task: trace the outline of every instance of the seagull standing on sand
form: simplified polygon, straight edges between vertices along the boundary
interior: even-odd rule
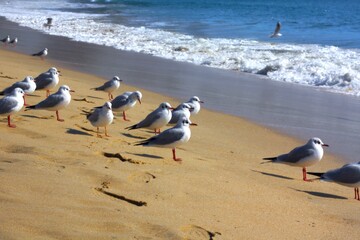
[[[268,37],[272,38],[277,37],[281,37],[282,35],[280,32],[281,27],[281,23],[278,21],[275,28],[274,32]]]
[[[66,85],[62,85],[57,92],[47,97],[46,99],[35,105],[25,107],[28,109],[45,110],[52,111],[56,111],[57,120],[63,122],[64,120],[59,118],[59,110],[63,109],[67,106],[68,106],[71,100],[71,96],[70,92],[75,92]]]
[[[191,114],[190,112],[192,109],[189,104],[185,103],[181,103],[180,105],[175,108],[172,112],[172,117],[170,121],[169,120],[169,124],[177,124],[179,120],[185,117],[188,119],[189,119]]]
[[[173,109],[169,103],[165,102],[164,102],[159,105],[159,107],[149,114],[147,115],[145,119],[136,124],[126,128],[127,129],[131,130],[141,128],[145,128],[154,130],[155,134],[160,132],[160,128],[164,127],[171,120],[172,114],[171,110]]]
[[[141,141],[135,144],[137,146],[141,145],[144,146],[150,146],[166,148],[172,148],[173,158],[173,160],[177,161],[181,161],[181,158],[177,158],[176,155],[176,147],[185,143],[188,142],[191,136],[190,125],[193,125],[189,119],[185,117],[183,117],[174,127],[166,130],[158,135],[154,136],[147,140]]]
[[[125,111],[126,111],[134,107],[135,106],[137,101],[141,104],[142,95],[140,91],[137,91],[133,92],[126,92],[121,95],[117,96],[116,98],[112,100],[112,110],[115,112],[123,112],[123,119],[126,121],[130,121],[126,118],[126,114]]]
[[[18,38],[16,37],[13,39],[8,43],[12,44],[13,47],[15,47],[18,42]]]
[[[15,113],[19,111],[20,111],[24,104],[23,95],[24,97],[24,91],[20,88],[15,88],[10,94],[5,96],[4,98],[0,99],[0,115],[7,115],[8,122],[8,126],[14,128],[17,126],[13,124],[11,124],[11,121],[10,116]]]
[[[8,46],[7,45],[10,41],[10,37],[8,34],[6,38],[5,36],[5,38],[0,40],[0,41],[4,43],[4,46]]]
[[[97,127],[97,136],[100,137],[99,132],[99,127],[104,127],[105,129],[105,136],[109,136],[107,133],[107,126],[111,124],[113,120],[113,117],[112,106],[111,102],[107,102],[101,107],[95,108],[95,110],[91,113],[87,115],[87,118],[94,127]]]
[[[288,153],[280,155],[276,157],[263,158],[263,160],[269,160],[274,163],[281,163],[292,166],[302,167],[303,171],[303,181],[312,181],[307,179],[306,167],[313,165],[321,160],[323,156],[324,151],[323,150],[323,146],[329,147],[328,145],[323,143],[320,139],[315,137],[310,139],[305,145],[297,147]]]
[[[44,57],[48,55],[48,50],[49,49],[45,48],[43,50],[37,53],[32,54],[32,56],[39,56],[43,61],[44,59]]]
[[[332,182],[345,186],[354,188],[355,195],[355,199],[360,200],[359,190],[360,184],[360,162],[355,163],[347,164],[340,168],[328,171],[324,173],[320,173],[310,172],[308,174],[319,176],[321,180],[325,181]]]
[[[46,96],[47,98],[50,94],[50,90],[54,88],[59,82],[59,73],[58,71],[54,66],[47,71],[42,73],[38,76],[35,79],[36,86],[36,90],[46,90]]]
[[[112,79],[106,82],[101,86],[100,87],[92,88],[93,89],[97,91],[103,91],[108,93],[109,99],[110,100],[114,99],[113,98],[112,92],[116,90],[120,87],[120,82],[122,82],[122,81],[118,76],[114,76]]]
[[[190,98],[189,101],[185,102],[185,103],[189,104],[192,109],[190,111],[192,115],[196,115],[200,111],[201,107],[200,103],[205,103],[198,98],[200,97],[194,96]]]
[[[36,88],[36,85],[34,81],[34,78],[30,76],[28,76],[22,81],[20,81],[15,83],[9,87],[0,92],[0,95],[7,95],[11,93],[16,87],[21,88],[24,92],[25,93],[23,97],[24,101],[24,105],[27,106],[26,102],[25,97],[26,94],[30,94],[34,92]]]
[[[53,23],[53,18],[49,18],[51,17],[47,18],[47,22],[43,24],[44,27],[48,27],[49,30],[53,25],[52,21]]]

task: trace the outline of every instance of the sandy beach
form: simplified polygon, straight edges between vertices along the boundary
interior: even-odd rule
[[[304,142],[240,118],[204,109],[191,119],[200,126],[191,128],[192,136],[189,142],[178,149],[176,154],[184,160],[180,163],[171,160],[171,149],[134,147],[136,141],[153,136],[151,132],[144,130],[129,131],[124,128],[139,121],[162,102],[166,101],[175,107],[180,100],[155,93],[124,83],[116,93],[139,90],[143,93],[143,103],[128,112],[129,122],[124,122],[118,113],[113,123],[108,129],[110,137],[97,138],[95,130],[82,113],[102,104],[107,100],[107,93],[88,90],[101,84],[107,79],[70,70],[50,60],[44,61],[3,48],[0,52],[0,89],[29,75],[35,76],[55,65],[61,72],[60,85],[67,84],[74,90],[70,106],[60,112],[65,122],[56,121],[55,113],[46,111],[21,111],[13,116],[13,123],[17,124],[17,129],[7,128],[5,116],[1,118],[0,165],[0,217],[1,223],[0,235],[2,239],[307,239],[334,239],[355,238],[360,235],[358,210],[359,202],[353,199],[353,190],[333,184],[317,182],[308,183],[301,180],[301,169],[276,164],[262,164],[262,158],[285,152]],[[309,168],[313,171],[323,171],[341,166],[342,160],[325,152],[325,158],[318,164]],[[32,105],[44,99],[45,92],[36,92],[26,100]]]

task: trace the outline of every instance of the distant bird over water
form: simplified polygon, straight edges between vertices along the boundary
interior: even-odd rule
[[[32,54],[32,56],[39,56],[43,61],[44,59],[48,54],[48,49],[46,48],[45,47],[42,51]]]
[[[288,153],[280,155],[276,157],[263,158],[263,160],[268,160],[274,163],[280,163],[292,166],[303,167],[303,180],[308,182],[307,176],[306,167],[313,165],[320,161],[322,159],[324,151],[323,150],[323,146],[329,147],[328,145],[323,143],[320,139],[315,137],[310,139],[305,145],[297,147]]]
[[[282,35],[280,32],[281,28],[281,23],[278,21],[275,28],[274,32],[270,35],[270,38],[279,37],[283,36]]]
[[[114,76],[112,79],[106,82],[101,86],[94,88],[91,89],[98,91],[103,91],[108,93],[109,100],[112,100],[113,98],[112,92],[113,92],[119,88],[120,86],[120,82],[122,82],[122,81],[118,76]]]
[[[47,22],[43,24],[43,26],[48,28],[49,30],[53,25],[53,18],[49,18],[51,17],[47,18]]]

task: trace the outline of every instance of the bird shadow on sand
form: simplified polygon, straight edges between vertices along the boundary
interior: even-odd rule
[[[158,159],[162,159],[164,158],[159,156],[148,154],[144,154],[134,153],[126,152],[126,153],[137,156],[148,158]]]
[[[77,135],[92,136],[92,135],[86,132],[71,128],[68,128],[66,132],[70,134]]]
[[[289,180],[294,180],[294,178],[292,178],[280,175],[270,173],[258,171],[256,170],[251,170],[251,171],[262,174],[268,176],[279,178]]]
[[[129,133],[122,133],[123,136],[135,139],[141,139],[139,140],[146,139],[145,137],[136,136]]]
[[[53,116],[49,116],[47,117],[43,116],[39,116],[26,114],[22,114],[21,116],[29,118],[44,119],[51,119],[55,117]]]
[[[300,192],[306,193],[313,196],[325,198],[338,199],[347,199],[346,197],[330,194],[321,192],[311,191],[302,190],[298,189],[290,188],[290,189]]]

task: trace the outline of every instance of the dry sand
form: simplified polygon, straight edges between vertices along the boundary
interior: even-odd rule
[[[71,104],[59,114],[66,122],[57,122],[53,111],[21,111],[12,117],[17,129],[7,128],[6,117],[1,117],[0,123],[0,239],[253,239],[355,239],[360,236],[360,217],[358,213],[360,202],[353,199],[353,190],[335,184],[316,182],[303,182],[301,169],[277,164],[261,164],[262,157],[272,156],[289,150],[303,142],[280,134],[274,131],[233,116],[221,114],[204,109],[191,119],[200,126],[192,127],[192,139],[177,150],[177,155],[183,159],[182,163],[172,161],[171,149],[147,148],[133,145],[136,141],[153,136],[150,131],[142,130],[128,131],[124,128],[139,121],[162,102],[167,101],[176,106],[180,101],[124,84],[116,93],[139,90],[143,93],[143,103],[126,113],[131,122],[124,122],[119,114],[108,129],[110,137],[97,138],[94,129],[81,113],[103,104],[107,99],[107,94],[88,90],[108,80],[58,67],[61,71],[60,85],[67,84],[75,91]],[[51,62],[15,53],[8,50],[0,50],[0,85],[1,89],[29,75],[35,76],[53,66]],[[325,157],[319,164],[309,168],[313,171],[322,171],[342,165],[335,157],[325,153]],[[44,99],[45,92],[35,92],[34,96],[26,98],[31,105]],[[105,155],[120,154],[122,158],[106,157]],[[90,102],[74,100],[87,98]]]

